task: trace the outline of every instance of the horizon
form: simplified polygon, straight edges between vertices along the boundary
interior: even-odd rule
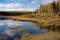
[[[53,2],[55,0],[8,0],[10,1],[6,0],[0,0],[0,11],[36,11],[40,6],[40,5],[44,4],[43,5]]]

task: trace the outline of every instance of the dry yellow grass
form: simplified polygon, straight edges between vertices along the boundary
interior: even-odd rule
[[[60,33],[58,32],[48,32],[44,34],[40,34],[28,35],[23,35],[21,38],[21,40],[60,40]]]
[[[60,25],[60,18],[58,17],[51,17],[49,18],[48,16],[48,19],[44,18],[40,19],[42,18],[31,18],[24,16],[9,16],[8,19],[15,20],[24,21],[33,22],[40,26],[42,28],[44,28],[50,25],[52,26],[55,25],[57,26]]]

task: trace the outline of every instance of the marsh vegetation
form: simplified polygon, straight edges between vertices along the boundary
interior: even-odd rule
[[[11,40],[60,40],[60,0],[57,1],[55,2],[56,1],[53,2],[45,5],[41,5],[39,8],[39,9],[36,10],[35,12],[28,12],[28,11],[13,11],[11,12],[11,11],[6,12],[6,11],[0,11],[0,16],[6,16],[6,18],[7,20],[5,20],[4,21],[0,23],[0,25],[1,27],[0,27],[0,30],[2,32],[2,31],[5,31],[5,29],[9,29],[9,30],[6,30],[7,34],[10,35],[10,34],[12,35],[11,33],[15,34],[16,33],[16,35],[13,36],[7,36],[5,33],[3,36],[0,36],[1,38],[0,38],[1,40],[4,40],[4,39],[2,39],[2,37],[5,38],[5,36],[6,36],[10,38],[8,40],[11,39]],[[2,26],[2,23],[5,23],[6,25],[4,25]],[[19,20],[17,21],[18,23],[16,23],[16,20]],[[5,17],[2,18],[3,20]],[[5,21],[9,20],[8,22]],[[43,30],[40,30],[40,29],[43,29]],[[15,31],[15,30],[18,30],[18,31]],[[23,22],[21,22],[22,20]],[[35,24],[33,24],[34,22]],[[12,26],[13,28],[11,28]],[[11,31],[12,29],[13,31]],[[11,39],[11,37],[13,38]],[[0,35],[1,35],[1,32]],[[0,21],[2,21],[0,20]],[[14,20],[12,21],[12,20]],[[26,22],[24,23],[24,22]],[[31,22],[29,23],[29,22]],[[21,23],[19,24],[19,23]],[[20,25],[20,24],[22,24]],[[21,26],[21,25],[23,25]],[[32,26],[32,25],[34,25]],[[38,25],[36,26],[36,25]],[[2,30],[2,29],[4,29]],[[21,36],[21,35],[23,35]],[[1,18],[0,18],[1,19]],[[9,28],[10,28],[10,29]],[[9,31],[10,31],[10,32]],[[14,31],[14,32],[13,31]],[[41,33],[41,34],[40,33]],[[4,36],[4,37],[3,36]],[[15,37],[15,38],[14,37]],[[13,39],[14,38],[14,39]]]

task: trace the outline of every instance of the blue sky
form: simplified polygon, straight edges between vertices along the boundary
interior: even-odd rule
[[[53,0],[0,0],[0,11],[36,11],[34,10],[38,9],[41,4],[45,4],[53,2]]]

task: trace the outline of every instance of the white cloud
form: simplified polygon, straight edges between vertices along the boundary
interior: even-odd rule
[[[9,8],[13,8],[22,6],[22,4],[17,3],[13,4],[15,3],[11,3],[7,4],[0,4],[0,7]]]
[[[35,8],[24,8],[24,11],[35,11]]]
[[[36,1],[32,1],[31,4],[34,4],[35,2]]]
[[[47,4],[53,2],[54,0],[41,0],[42,5],[43,4]],[[55,0],[56,1],[58,0]]]
[[[37,9],[33,8],[17,8],[19,9],[15,8],[10,8],[12,9],[8,8],[7,10],[7,8],[3,10],[0,11],[35,11]]]
[[[38,3],[40,1],[38,0],[32,0],[31,3],[31,4]]]

